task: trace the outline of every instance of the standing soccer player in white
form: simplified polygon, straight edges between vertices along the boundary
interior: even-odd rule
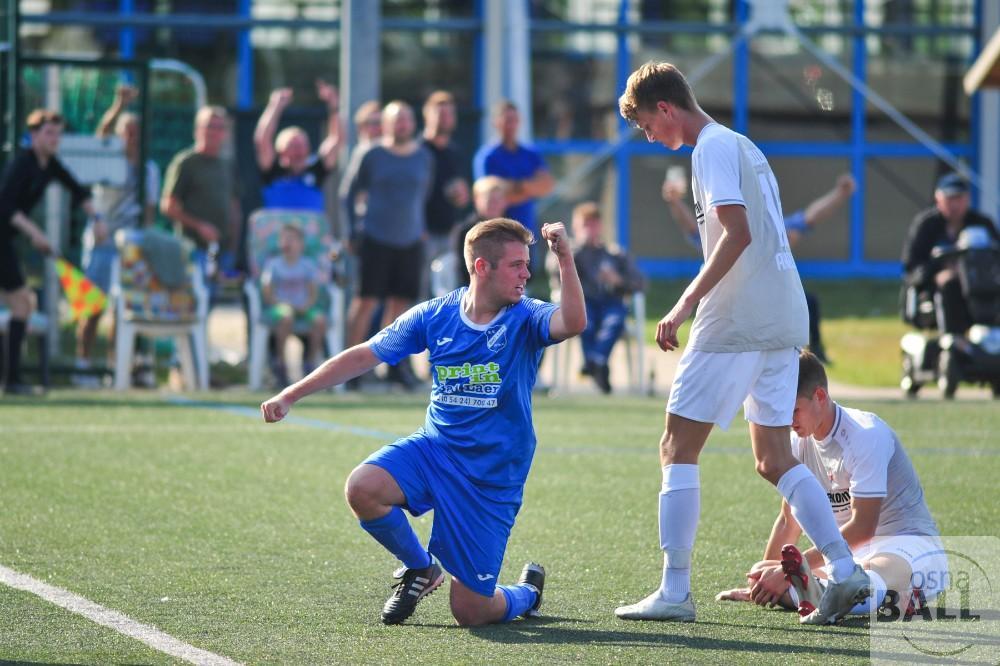
[[[799,348],[808,342],[808,318],[805,297],[785,233],[776,181],[765,157],[749,139],[718,124],[700,108],[683,74],[671,64],[648,62],[631,74],[619,103],[621,115],[642,130],[648,138],[676,151],[681,145],[692,145],[692,186],[705,264],[669,313],[657,324],[656,340],[666,352],[678,348],[677,330],[698,304],[689,343],[679,363],[667,407],[666,427],[659,446],[663,480],[659,503],[660,539],[665,558],[660,589],[636,604],[617,608],[616,615],[623,619],[695,621],[695,608],[690,593],[691,555],[699,518],[700,496],[698,457],[714,425],[726,429],[743,403],[759,475],[776,485],[803,529],[831,566],[831,583],[810,623],[834,623],[869,594],[869,578],[853,561],[849,547],[839,531],[825,492],[810,471],[792,456],[789,431],[796,394]]]

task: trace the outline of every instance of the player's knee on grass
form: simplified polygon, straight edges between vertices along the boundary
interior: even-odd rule
[[[479,626],[498,622],[503,618],[506,608],[506,602],[502,594],[495,591],[493,596],[487,597],[474,592],[465,586],[457,579],[453,579],[450,588],[449,602],[452,614],[458,625],[465,627]]]

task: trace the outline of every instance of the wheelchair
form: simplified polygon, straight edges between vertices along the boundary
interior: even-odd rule
[[[994,398],[1000,398],[1000,247],[984,228],[971,227],[962,231],[954,246],[934,250],[933,258],[939,262],[953,262],[956,267],[965,301],[972,323],[963,336],[944,333],[939,321],[941,307],[939,294],[911,285],[904,287],[902,309],[903,319],[917,330],[905,334],[901,339],[902,373],[901,387],[907,397],[914,398],[925,384],[936,383],[946,399],[953,399],[959,386],[963,382],[989,385]]]

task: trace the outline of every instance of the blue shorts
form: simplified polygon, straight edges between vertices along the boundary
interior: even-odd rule
[[[383,468],[395,479],[406,497],[405,508],[415,517],[434,509],[434,518],[428,550],[440,561],[443,567],[469,589],[488,598],[494,594],[511,529],[520,506],[521,488],[493,488],[476,485],[458,468],[438,445],[421,430],[412,435],[385,446],[368,457],[364,462]]]
[[[82,262],[86,277],[107,294],[110,288],[112,267],[114,260],[118,253],[116,247],[112,244],[95,246],[86,251]]]

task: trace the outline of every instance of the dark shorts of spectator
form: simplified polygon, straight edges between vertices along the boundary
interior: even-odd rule
[[[26,285],[26,281],[20,267],[20,262],[14,244],[14,238],[0,238],[0,290],[7,291],[15,291]]]
[[[405,247],[394,247],[363,236],[359,252],[360,266],[360,296],[381,299],[392,297],[415,301],[418,297],[423,268],[423,245],[421,241]]]

